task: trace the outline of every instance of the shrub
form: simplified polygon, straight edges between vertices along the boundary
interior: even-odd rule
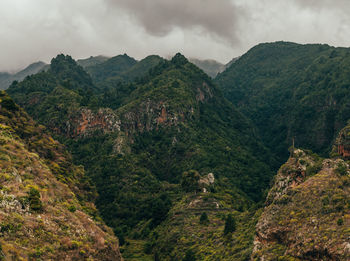
[[[344,222],[342,218],[339,218],[337,221],[337,225],[339,226],[343,225]]]
[[[73,213],[76,211],[76,207],[73,205],[69,205],[68,208],[69,211]]]
[[[205,224],[209,223],[209,221],[208,216],[206,212],[203,212],[200,217],[200,222],[201,224]]]
[[[322,168],[322,161],[319,161],[317,162],[313,165],[311,167],[311,165],[306,168],[306,176],[311,176],[317,174]]]
[[[337,173],[342,176],[345,176],[347,173],[347,166],[345,164],[341,163],[340,162],[335,170],[336,172]]]
[[[198,172],[199,171],[191,170],[183,173],[181,182],[181,186],[185,192],[193,192],[199,190],[199,182],[200,176]]]
[[[29,192],[28,199],[31,211],[32,210],[37,212],[42,211],[43,205],[42,207],[42,203],[40,199],[40,194],[38,190],[32,187]]]
[[[225,222],[224,234],[226,235],[235,231],[236,229],[236,223],[234,217],[230,214],[229,214],[226,219]]]

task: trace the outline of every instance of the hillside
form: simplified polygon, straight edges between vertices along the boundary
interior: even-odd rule
[[[84,59],[79,59],[76,61],[77,63],[78,64],[84,68],[91,66],[96,66],[94,65],[100,64],[108,60],[110,58],[105,56],[100,55],[98,56],[92,56],[88,58]]]
[[[318,44],[306,45],[284,42],[260,44],[251,49],[216,78],[216,82],[221,88],[225,97],[229,100],[245,115],[250,119],[257,128],[264,144],[272,150],[279,158],[282,163],[288,156],[287,149],[292,143],[293,136],[296,146],[312,150],[323,155],[327,155],[338,131],[345,126],[350,114],[349,97],[349,82],[350,48],[337,48]]]
[[[349,242],[350,232],[350,172],[348,163],[338,156],[331,159],[323,159],[308,151],[296,149],[288,160],[280,169],[275,179],[275,183],[266,200],[266,206],[257,224],[252,260],[350,260],[350,246]]]
[[[1,209],[0,213],[1,229],[0,250],[1,260],[73,260],[91,258],[98,260],[122,260],[120,254],[117,240],[110,229],[106,227],[99,217],[93,203],[96,193],[84,173],[84,168],[71,164],[71,156],[61,144],[51,138],[46,132],[45,127],[37,124],[3,92],[0,92],[0,176],[1,182],[0,201]]]
[[[46,64],[42,62],[37,62],[30,65],[24,69],[14,74],[0,72],[0,90],[4,90],[8,88],[13,81],[21,81],[27,76],[38,73],[40,71],[45,69],[47,65],[48,64]]]
[[[273,160],[269,151],[264,148],[255,133],[254,129],[242,115],[226,100],[208,76],[178,53],[171,61],[162,60],[148,71],[145,77],[124,86],[129,87],[120,102],[108,99],[111,95],[105,92],[106,88],[101,88],[103,81],[96,87],[89,76],[69,57],[59,56],[53,60],[49,71],[31,77],[20,83],[12,85],[8,90],[11,96],[41,123],[47,125],[72,152],[75,162],[84,165],[88,175],[93,181],[99,194],[97,206],[107,224],[113,228],[117,235],[153,243],[152,231],[167,225],[168,212],[190,193],[181,186],[185,173],[191,173],[195,170],[202,177],[213,172],[216,180],[215,190],[207,196],[225,198],[218,208],[223,208],[223,215],[247,210],[262,200],[272,175],[269,165]],[[156,254],[160,241],[151,246],[150,252]],[[107,85],[109,92],[116,93],[121,89]],[[250,226],[249,234],[251,239],[254,226]],[[217,222],[218,229],[222,228],[223,222]],[[244,218],[238,222],[243,226]],[[253,209],[249,215],[254,215]],[[252,241],[246,240],[251,245]]]

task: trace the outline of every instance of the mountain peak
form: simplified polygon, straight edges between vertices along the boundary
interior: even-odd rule
[[[51,60],[51,70],[56,73],[60,72],[64,70],[68,67],[75,66],[77,66],[77,64],[74,59],[70,56],[68,55],[60,54]]]
[[[178,53],[172,58],[171,62],[176,65],[183,65],[187,63],[188,63],[188,61],[186,57],[180,53]]]

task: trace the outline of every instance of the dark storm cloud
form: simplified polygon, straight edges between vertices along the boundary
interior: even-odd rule
[[[238,9],[231,1],[227,0],[154,0],[150,1],[130,0],[106,0],[106,3],[115,8],[121,8],[125,10],[143,26],[147,32],[154,35],[163,36],[171,32],[174,28],[191,29],[198,27],[209,33],[233,42],[238,40],[236,33],[237,26],[239,19],[243,12]]]

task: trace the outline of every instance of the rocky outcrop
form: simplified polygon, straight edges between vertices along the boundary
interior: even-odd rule
[[[109,109],[102,108],[95,112],[91,110],[86,108],[81,108],[77,113],[70,117],[70,120],[66,124],[67,128],[67,134],[71,137],[87,137],[94,133],[95,131],[99,131],[103,133],[113,132],[120,131],[120,127],[121,123],[115,112],[113,110]]]
[[[342,157],[348,159],[350,158],[350,125],[347,126],[341,130],[336,141],[336,152]]]
[[[147,99],[147,100],[136,105],[133,104],[122,109],[117,112],[120,114],[121,122],[121,130],[125,132],[128,136],[136,132],[141,132],[156,130],[161,127],[165,127],[176,126],[177,124],[185,119],[185,112],[175,112],[171,110],[167,103],[162,101],[158,102],[152,101],[151,99]]]
[[[348,164],[341,159],[327,159],[323,161],[313,154],[300,150],[295,150],[292,157],[280,169],[276,177],[274,185],[268,195],[265,208],[256,226],[256,234],[254,242],[254,248],[251,260],[349,260],[350,256],[349,242],[350,232],[348,228],[350,224],[350,180]]]

